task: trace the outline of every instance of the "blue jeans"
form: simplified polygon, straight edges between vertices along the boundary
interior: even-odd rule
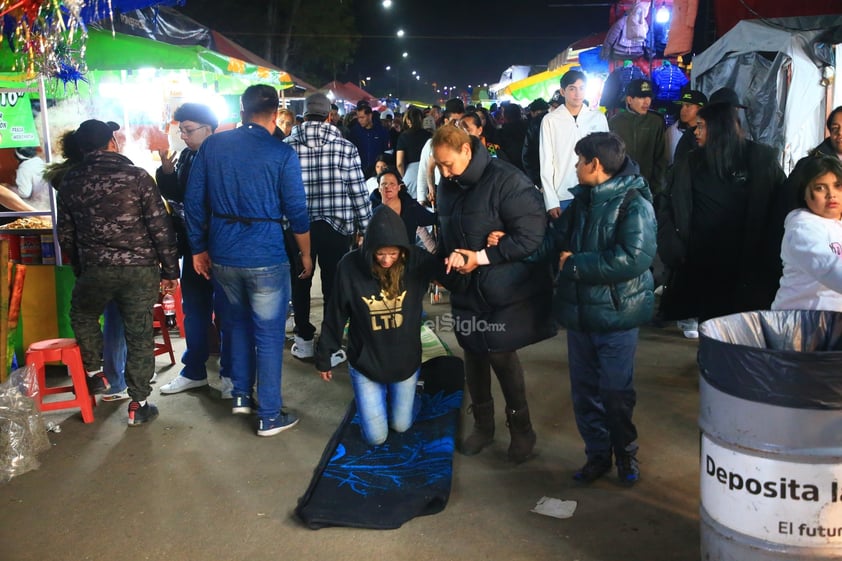
[[[217,288],[214,281],[205,279],[193,269],[192,256],[184,256],[182,266],[181,285],[184,332],[186,347],[181,359],[183,366],[180,375],[191,380],[203,380],[207,378],[206,363],[209,357],[209,329],[213,328],[214,312],[221,323],[224,316],[224,308],[226,300]],[[221,365],[220,374],[227,377],[229,369],[229,353],[220,352]]]
[[[419,409],[416,405],[416,386],[420,369],[406,380],[390,384],[384,384],[372,381],[349,364],[349,371],[354,391],[363,438],[371,445],[379,445],[387,440],[389,428],[399,433],[407,431],[414,421]]]
[[[109,393],[118,393],[126,389],[125,370],[127,350],[123,320],[115,300],[110,300],[103,311],[103,373],[111,386]]]
[[[273,419],[279,415],[282,405],[281,390],[282,364],[285,332],[284,328],[290,294],[290,275],[288,262],[267,267],[251,268],[232,267],[213,264],[213,276],[223,290],[227,301],[223,322],[224,341],[229,346],[223,352],[229,355],[230,369],[234,397],[250,397],[256,380],[257,386],[258,416],[263,419]]]
[[[585,451],[588,458],[611,458],[612,448],[615,455],[637,453],[637,432],[631,418],[636,401],[636,395],[633,385],[633,369],[639,329],[635,329],[603,333],[593,333],[568,330],[567,334],[571,393],[577,426],[585,444]]]

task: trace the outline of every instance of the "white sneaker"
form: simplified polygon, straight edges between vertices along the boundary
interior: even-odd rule
[[[340,348],[340,349],[331,355],[331,367],[334,368],[347,360],[347,358],[345,350]]]
[[[314,358],[314,340],[305,340],[296,335],[294,338],[294,342],[291,348],[291,353],[295,358],[304,359]]]
[[[226,377],[220,376],[220,390],[222,399],[232,399],[233,383],[230,377]]]
[[[684,337],[690,339],[698,339],[699,337],[699,332],[696,330],[684,330],[683,333]]]
[[[180,375],[179,375],[171,381],[160,388],[160,394],[173,394],[199,387],[205,386],[208,384],[207,379],[199,380],[192,380]]]
[[[105,402],[112,402],[125,400],[129,398],[128,392],[127,388],[119,392],[103,394],[101,399]]]

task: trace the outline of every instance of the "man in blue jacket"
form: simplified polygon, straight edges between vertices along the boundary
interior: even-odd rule
[[[555,249],[560,250],[558,287],[554,307],[557,321],[568,329],[568,352],[572,399],[578,429],[585,443],[587,463],[572,476],[579,482],[593,482],[612,468],[612,452],[620,482],[631,485],[639,479],[637,431],[632,419],[636,398],[633,382],[633,366],[638,337],[638,326],[650,320],[654,307],[653,278],[649,269],[656,251],[656,222],[648,184],[640,174],[636,163],[627,157],[622,139],[614,133],[597,132],[580,139],[575,147],[577,176],[580,184],[572,189],[574,201],[555,223]]]
[[[227,302],[223,328],[230,331],[230,348],[222,350],[230,355],[234,414],[249,414],[256,408],[259,421],[257,435],[272,436],[295,425],[299,420],[292,412],[282,409],[281,374],[285,321],[290,294],[290,267],[284,244],[282,221],[287,218],[301,253],[303,276],[311,275],[309,223],[299,161],[294,150],[273,136],[276,126],[279,99],[276,89],[267,85],[255,85],[246,89],[241,98],[242,127],[207,137],[194,159],[185,196],[185,212],[189,239],[195,271],[206,278],[213,275],[224,291]],[[257,384],[257,404],[251,399],[255,380]]]

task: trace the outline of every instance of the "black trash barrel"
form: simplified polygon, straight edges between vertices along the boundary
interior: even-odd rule
[[[760,311],[720,317],[701,323],[699,344],[701,456],[701,551],[703,561],[749,561],[823,559],[842,559],[842,313],[821,311]]]

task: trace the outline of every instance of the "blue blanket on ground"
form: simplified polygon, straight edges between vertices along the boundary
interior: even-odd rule
[[[419,395],[421,409],[413,426],[403,434],[391,432],[386,442],[378,447],[367,444],[361,435],[355,403],[351,404],[342,422],[326,447],[309,487],[296,508],[296,515],[311,529],[333,526],[343,526],[393,530],[414,517],[438,513],[445,508],[450,494],[454,445],[461,405],[464,376],[462,360],[455,356],[436,357],[423,364],[420,379],[424,385]]]

